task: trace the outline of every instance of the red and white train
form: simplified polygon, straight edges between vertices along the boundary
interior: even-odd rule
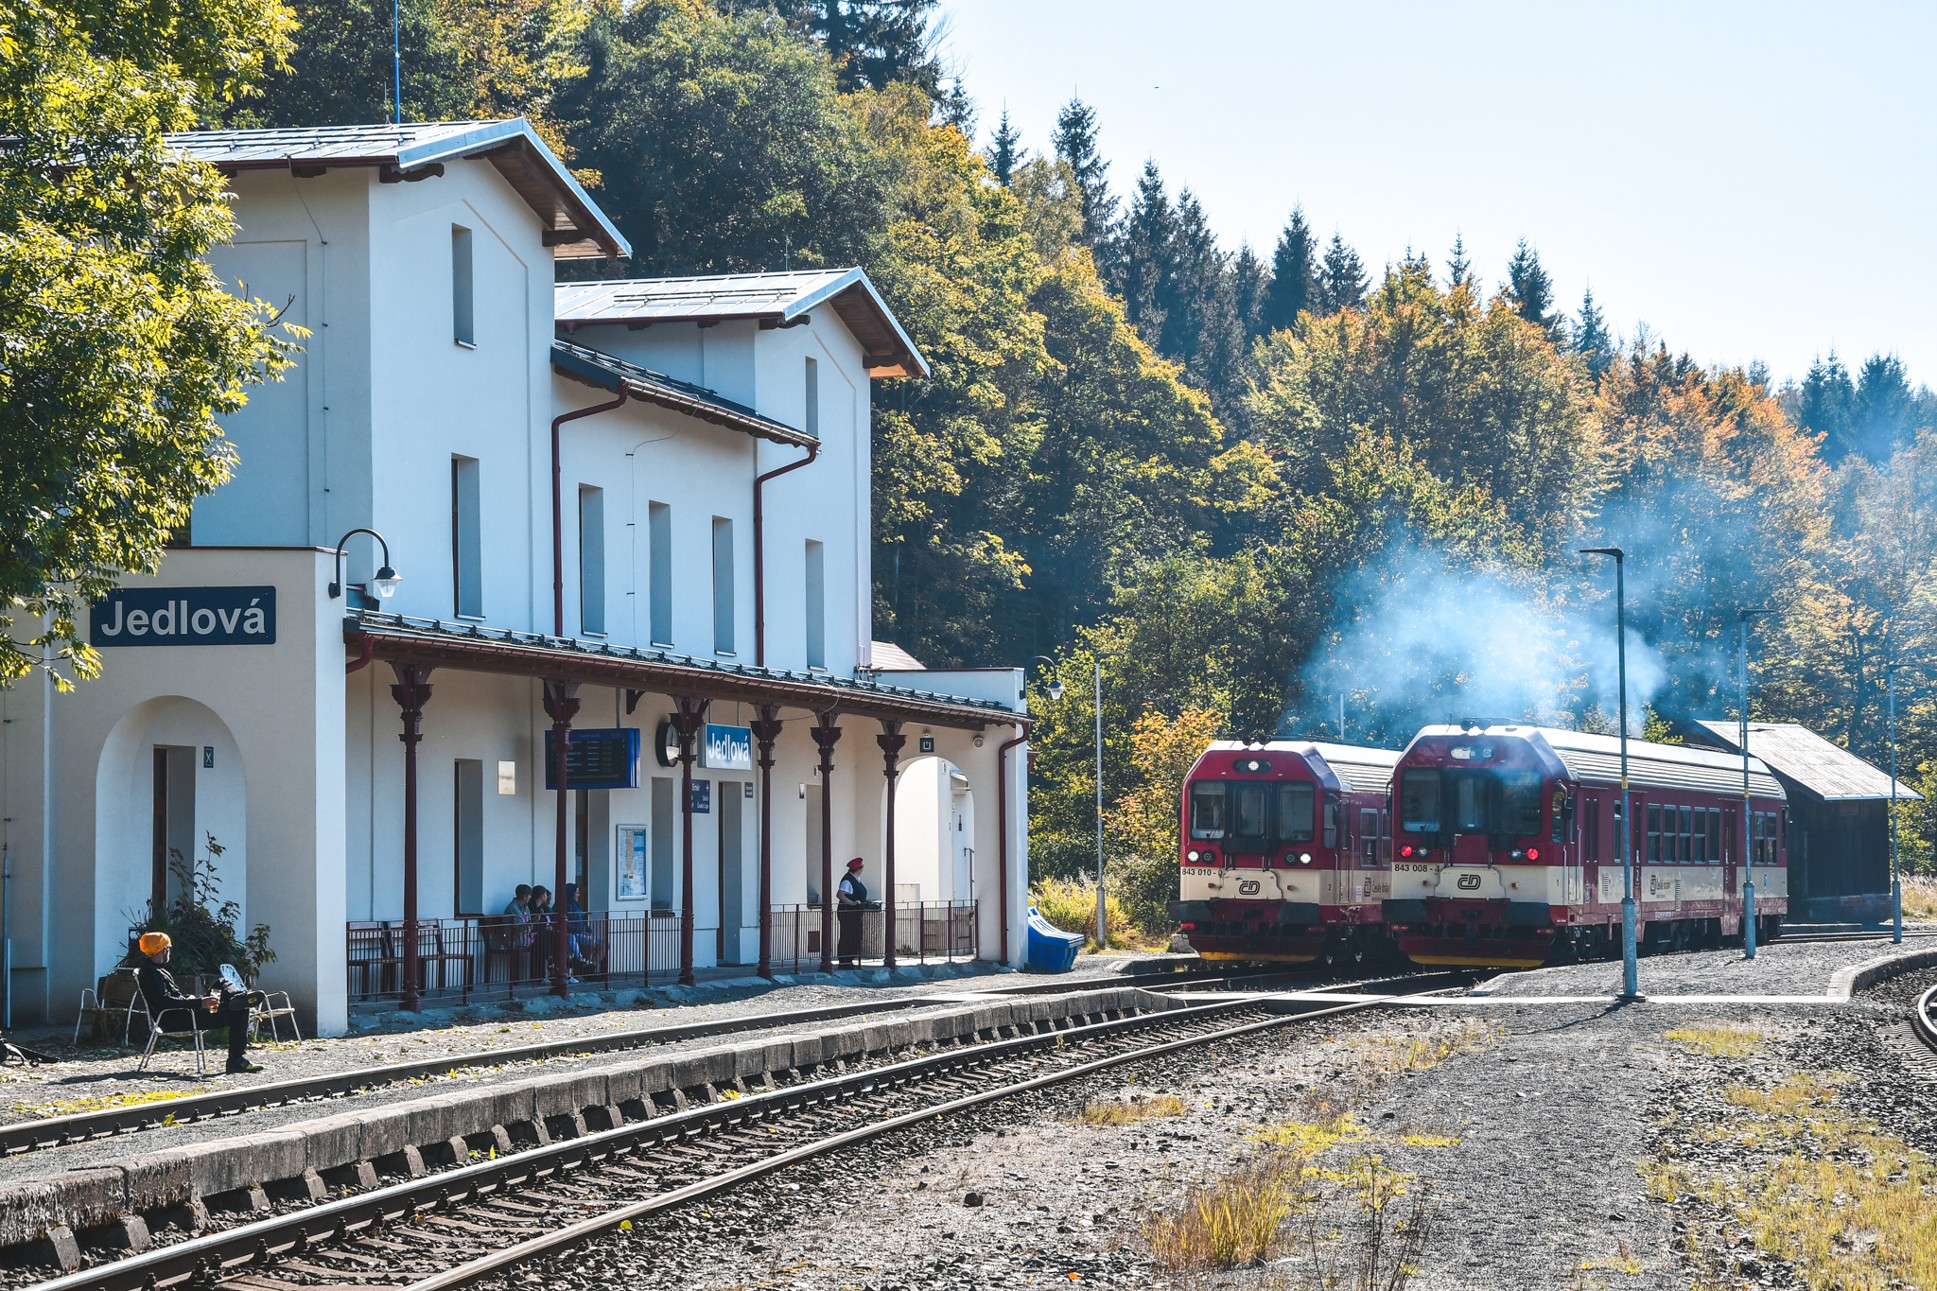
[[[1182,789],[1181,892],[1171,911],[1201,957],[1212,960],[1357,962],[1382,946],[1379,923],[1391,876],[1388,788],[1398,755],[1392,751],[1333,744],[1275,740],[1264,744],[1216,741],[1195,761]]]
[[[1391,887],[1382,915],[1400,951],[1416,964],[1533,967],[1556,957],[1598,958],[1618,950],[1624,879],[1619,849],[1620,743],[1617,738],[1525,725],[1469,723],[1426,727],[1399,758],[1394,778],[1394,855]],[[1739,755],[1631,740],[1627,743],[1639,941],[1660,948],[1714,943],[1741,930],[1743,765]],[[1782,787],[1761,763],[1751,758],[1747,785],[1751,851],[1757,895],[1758,933],[1773,936],[1787,910],[1786,800]]]
[[[1215,743],[1196,761],[1182,789],[1181,892],[1172,912],[1199,955],[1215,960],[1356,962],[1390,946],[1417,964],[1531,968],[1554,959],[1597,958],[1618,953],[1624,878],[1619,851],[1620,745],[1616,738],[1526,725],[1470,723],[1427,727],[1402,752],[1278,739],[1267,744]],[[1744,783],[1740,755],[1631,740],[1628,744],[1638,936],[1648,948],[1679,948],[1741,933]],[[1747,811],[1760,936],[1773,937],[1788,909],[1786,799],[1780,784],[1758,760],[1749,759]]]

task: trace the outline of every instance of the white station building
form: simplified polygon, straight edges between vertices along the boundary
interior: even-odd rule
[[[267,985],[287,989],[323,1034],[345,1030],[352,1005],[570,988],[549,929],[526,944],[498,918],[519,884],[580,883],[597,945],[586,968],[614,981],[668,980],[721,964],[784,972],[817,968],[833,953],[824,899],[853,854],[887,913],[872,920],[865,955],[891,964],[946,957],[1018,962],[1027,905],[1027,764],[1020,669],[932,672],[871,639],[870,383],[925,373],[924,361],[860,269],[558,284],[555,260],[626,255],[626,241],[523,120],[188,134],[176,142],[229,175],[240,230],[213,258],[220,274],[311,332],[297,366],[282,383],[259,387],[226,428],[241,458],[233,480],[202,501],[156,578],[132,578],[91,613],[104,675],[61,695],[41,676],[0,693],[0,769],[12,1022],[66,1021],[84,988],[123,957],[152,900],[172,896],[171,856],[203,861],[214,838],[222,897],[271,930]]]

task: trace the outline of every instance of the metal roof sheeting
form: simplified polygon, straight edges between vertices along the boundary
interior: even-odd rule
[[[1627,742],[1630,788],[1653,788],[1741,795],[1744,770],[1740,756],[1698,747],[1660,744],[1631,739]],[[1620,741],[1618,737],[1527,725],[1497,725],[1478,730],[1446,725],[1427,727],[1419,735],[1457,738],[1470,735],[1538,737],[1546,743],[1576,780],[1584,785],[1620,786]],[[1749,758],[1749,787],[1756,796],[1785,798],[1781,784],[1757,758]]]
[[[1891,795],[1890,775],[1798,723],[1749,723],[1749,752],[1806,792],[1825,801],[1854,801],[1887,800]],[[1734,721],[1703,721],[1697,723],[1725,748],[1739,749],[1739,724]],[[1921,800],[1921,795],[1898,780],[1897,797],[1903,800]]]
[[[251,169],[325,169],[332,166],[388,167],[398,179],[407,179],[448,161],[476,158],[488,160],[536,212],[545,226],[544,242],[561,258],[630,256],[631,245],[523,117],[499,121],[426,122],[271,129],[214,130],[170,134],[170,145],[229,172]]]
[[[811,447],[819,443],[813,436],[767,417],[712,390],[653,371],[614,356],[567,342],[554,340],[551,355],[554,368],[565,376],[615,393],[623,388],[631,397],[771,441],[801,447]]]
[[[1220,740],[1212,743],[1210,750],[1238,752],[1250,751],[1287,753],[1304,758],[1317,757],[1330,767],[1343,787],[1354,792],[1383,793],[1388,787],[1400,754],[1396,751],[1356,746],[1298,740],[1279,739],[1256,745],[1238,741]]]
[[[830,306],[863,348],[870,376],[927,376],[930,368],[862,270],[847,269],[558,283],[555,295],[555,321],[568,329],[601,324],[710,323],[750,319],[772,327],[795,325],[821,305]]]

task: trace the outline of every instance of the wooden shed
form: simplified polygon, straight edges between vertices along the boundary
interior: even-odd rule
[[[1798,723],[1750,722],[1748,733],[1749,753],[1775,773],[1789,797],[1788,851],[1791,920],[1862,921],[1887,919],[1891,913],[1890,848],[1888,814],[1892,781],[1888,774]],[[1739,753],[1740,749],[1737,721],[1700,721],[1690,732],[1691,740]],[[1921,796],[1899,780],[1895,793],[1900,800],[1916,800]]]

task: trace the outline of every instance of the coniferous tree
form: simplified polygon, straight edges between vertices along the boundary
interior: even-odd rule
[[[1133,193],[1129,213],[1122,230],[1117,287],[1124,304],[1126,318],[1152,348],[1162,353],[1166,313],[1174,298],[1176,222],[1155,160],[1147,160]]]
[[[1316,307],[1318,269],[1315,241],[1300,207],[1295,207],[1274,251],[1271,278],[1262,309],[1262,327],[1266,332],[1289,328],[1300,313]]]
[[[1551,280],[1542,266],[1534,249],[1522,237],[1508,266],[1508,281],[1501,286],[1501,293],[1520,316],[1541,327],[1558,341],[1563,321],[1554,309]]]
[[[1785,401],[1790,415],[1799,426],[1822,437],[1821,456],[1831,465],[1838,463],[1852,450],[1855,434],[1855,386],[1835,351],[1831,350],[1827,357],[1814,360],[1799,388],[1793,389]]]
[[[1573,330],[1572,347],[1582,356],[1597,384],[1614,358],[1614,343],[1603,314],[1596,303],[1590,287],[1585,292],[1578,318]]]
[[[1470,260],[1465,251],[1462,233],[1456,233],[1456,238],[1450,253],[1447,266],[1449,288],[1455,288],[1463,284],[1472,284],[1473,280]]]
[[[1207,343],[1206,331],[1214,311],[1226,314],[1218,327],[1235,321],[1235,303],[1229,296],[1224,257],[1218,249],[1207,218],[1198,199],[1187,188],[1181,191],[1175,210],[1171,257],[1173,266],[1164,303],[1166,320],[1160,351],[1202,376],[1199,360]],[[1207,387],[1214,386],[1216,381],[1205,381]],[[1211,343],[1223,347],[1222,339]]]
[[[1269,272],[1247,242],[1242,243],[1231,263],[1234,302],[1239,323],[1247,339],[1257,336],[1265,330],[1264,312],[1271,284]]]
[[[990,169],[1004,187],[1010,186],[1014,172],[1025,158],[1020,145],[1020,132],[1012,126],[1006,107],[1002,113],[987,156]]]
[[[1364,302],[1368,281],[1358,254],[1343,241],[1341,234],[1336,231],[1325,252],[1319,278],[1316,307],[1326,313],[1359,306]]]
[[[939,6],[939,0],[715,0],[728,12],[771,10],[820,41],[834,63],[841,89],[882,88],[895,83],[915,84],[926,92],[935,106],[946,110],[949,96],[929,19]]]
[[[1852,448],[1878,466],[1886,464],[1900,447],[1915,437],[1918,419],[1917,399],[1910,385],[1904,363],[1894,355],[1875,354],[1864,363],[1858,374],[1851,411],[1853,437]]]
[[[1110,193],[1107,179],[1108,163],[1101,157],[1097,144],[1098,129],[1094,110],[1074,97],[1059,113],[1051,141],[1055,154],[1069,165],[1081,193],[1085,226],[1084,239],[1098,259],[1099,269],[1111,269],[1109,250],[1116,233],[1117,199]]]

